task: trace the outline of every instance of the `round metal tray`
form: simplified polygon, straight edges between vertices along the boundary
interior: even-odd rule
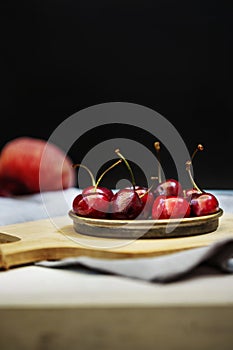
[[[219,217],[223,215],[223,210],[219,208],[219,211],[213,214],[197,217],[192,217],[179,219],[157,220],[122,220],[100,219],[87,218],[78,216],[71,210],[69,211],[69,215],[73,221],[73,225],[74,229],[77,233],[96,237],[119,238],[135,239],[142,238],[162,238],[181,237],[197,235],[209,233],[214,231],[218,228],[219,222]]]

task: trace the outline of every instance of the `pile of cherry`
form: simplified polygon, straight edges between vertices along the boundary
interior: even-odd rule
[[[136,219],[162,219],[196,217],[207,215],[215,213],[219,210],[219,204],[217,198],[212,194],[201,190],[195,183],[190,170],[193,158],[198,150],[203,150],[203,145],[198,145],[191,158],[191,160],[186,162],[186,169],[188,172],[192,186],[188,189],[183,189],[181,184],[176,179],[167,179],[161,182],[161,169],[159,163],[158,172],[158,176],[156,186],[153,185],[149,188],[136,185],[135,179],[130,165],[124,156],[117,150],[114,152],[119,156],[119,160],[106,169],[96,182],[91,172],[86,166],[79,164],[74,165],[74,167],[82,167],[86,169],[91,177],[93,185],[83,189],[81,194],[77,195],[72,202],[73,210],[77,216],[99,219],[129,220]],[[98,186],[103,176],[110,170],[123,161],[131,174],[132,187],[123,188],[113,192],[110,188]],[[159,143],[155,142],[156,151],[160,148]]]

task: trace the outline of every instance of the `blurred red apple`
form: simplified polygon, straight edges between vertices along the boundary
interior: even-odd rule
[[[73,169],[71,160],[60,148],[53,144],[41,139],[26,137],[20,137],[8,142],[3,148],[0,155],[0,196],[7,196],[32,193],[37,193],[43,191],[51,191],[64,189],[74,186],[76,177],[74,168]]]

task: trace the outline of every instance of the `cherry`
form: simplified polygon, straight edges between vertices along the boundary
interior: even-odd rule
[[[92,194],[96,192],[99,194],[105,195],[108,199],[110,202],[113,196],[114,195],[112,190],[108,188],[104,187],[97,187],[97,188],[94,186],[90,186],[88,187],[84,189],[83,188],[82,195],[87,195]]]
[[[186,198],[189,200],[191,209],[191,215],[196,216],[201,216],[211,214],[217,212],[219,209],[219,204],[217,199],[213,194],[202,191],[197,185],[194,180],[191,171],[191,167],[192,161],[188,161],[186,163],[186,169],[189,175],[193,188],[186,191]],[[199,144],[193,154],[191,160],[193,160],[194,157],[198,150],[203,150],[203,146]]]
[[[188,201],[184,198],[183,197],[169,196],[159,195],[155,200],[153,204],[152,211],[152,219],[163,219],[178,218],[182,218],[189,217],[190,215],[191,209]]]
[[[111,201],[113,197],[113,193],[110,189],[103,187],[98,187],[99,184],[103,176],[110,170],[117,165],[123,161],[119,160],[107,169],[101,175],[96,183],[95,182],[93,175],[87,167],[83,165],[78,164],[74,166],[80,166],[87,170],[91,178],[93,185],[86,188],[82,191],[82,193],[76,196],[73,201],[73,210],[77,215],[92,218],[96,218],[100,219],[103,218],[107,218],[110,211],[110,207]]]
[[[194,188],[190,188],[192,189],[185,190],[185,198],[190,201],[193,195],[201,193],[196,189]]]
[[[215,213],[219,210],[219,204],[217,198],[212,194],[207,192],[203,192],[201,193],[197,193],[192,195],[190,202],[191,212],[192,215],[196,216],[200,216],[207,215]]]
[[[120,190],[114,195],[114,196],[112,200],[112,209],[111,218],[114,219],[120,219],[124,220],[135,219],[142,212],[143,208],[143,204],[137,193],[134,189],[125,188]]]
[[[141,212],[140,219],[146,219],[150,217],[151,215],[152,206],[155,198],[153,192],[149,189],[145,187],[137,186],[136,185],[135,190],[137,193],[142,202],[143,206],[143,211]]]
[[[177,180],[173,179],[167,179],[158,185],[154,192],[156,196],[162,195],[165,196],[182,196],[183,194],[183,190],[181,185]]]
[[[90,193],[86,195],[80,194],[76,196],[73,202],[73,210],[77,215],[92,218],[97,218],[99,219],[106,218],[109,211],[110,203],[110,202],[107,197],[103,194],[97,192],[95,193]]]
[[[139,219],[148,219],[151,215],[151,211],[153,203],[155,198],[152,191],[151,190],[153,186],[153,185],[148,189],[147,187],[141,186],[135,186],[135,190],[141,200],[143,208],[142,213],[141,211],[140,217],[137,218]]]
[[[102,194],[106,195],[109,200],[111,200],[113,196],[113,193],[111,189],[104,187],[99,187],[99,184],[105,174],[117,165],[122,162],[122,160],[118,160],[117,162],[113,164],[102,173],[96,183],[92,173],[89,169],[89,168],[84,165],[80,164],[77,164],[72,167],[81,167],[85,169],[89,174],[91,178],[92,184],[93,185],[88,187],[84,189],[83,188],[82,194],[85,195],[97,192],[101,194]]]
[[[134,219],[139,216],[143,209],[143,202],[140,198],[136,190],[136,185],[134,176],[131,168],[128,162],[125,157],[121,154],[118,148],[115,152],[124,162],[131,175],[132,188],[125,188],[118,191],[114,196],[112,200],[112,210],[111,217],[114,219],[124,219],[122,220]]]
[[[104,187],[99,187],[99,184],[105,174],[117,165],[122,162],[122,158],[115,163],[113,164],[103,172],[100,176],[98,180],[95,184],[84,189],[82,192],[83,195],[89,194],[97,192],[100,194],[104,194],[106,196],[110,202],[114,194],[113,193],[111,189]]]

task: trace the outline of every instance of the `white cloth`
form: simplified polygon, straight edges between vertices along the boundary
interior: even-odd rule
[[[74,198],[81,191],[76,188],[72,188],[62,191],[55,191],[47,192],[30,195],[19,196],[8,198],[4,197],[0,197],[0,226],[11,224],[37,220],[44,219],[48,218],[48,212],[47,208],[49,208],[49,216],[60,216],[67,215],[68,209],[72,207],[72,202]],[[60,197],[62,193],[64,196]],[[62,198],[62,200],[58,199]]]

